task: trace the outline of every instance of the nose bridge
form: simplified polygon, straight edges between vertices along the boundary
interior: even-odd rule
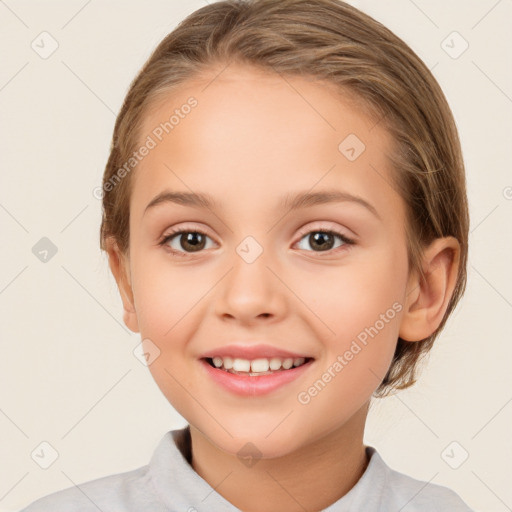
[[[254,237],[249,235],[244,238],[236,248],[230,263],[231,270],[225,278],[221,295],[217,303],[218,314],[228,314],[235,317],[244,318],[254,318],[260,315],[277,315],[281,310],[283,303],[283,289],[275,275],[270,269],[275,265],[272,248],[267,248]]]

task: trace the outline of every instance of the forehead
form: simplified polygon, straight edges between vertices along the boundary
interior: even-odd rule
[[[226,186],[236,193],[240,207],[271,200],[273,194],[280,197],[291,189],[310,189],[318,183],[323,188],[331,185],[381,203],[396,195],[392,187],[386,154],[390,151],[392,142],[388,133],[377,125],[374,119],[364,114],[353,95],[341,93],[332,84],[308,78],[286,76],[243,65],[230,65],[211,69],[185,83],[152,106],[143,122],[139,140],[154,139],[155,146],[136,167],[131,207],[140,208],[165,187],[185,191],[205,192],[214,197],[223,197],[224,201],[234,203],[237,198],[226,195]],[[196,105],[188,108],[192,97]]]
[[[248,125],[255,127],[258,120],[264,121],[267,133],[279,132],[283,135],[282,128],[288,126],[295,121],[308,121],[311,126],[311,134],[322,129],[335,132],[339,129],[344,130],[348,125],[361,134],[377,125],[377,114],[371,113],[371,108],[354,92],[348,89],[342,89],[330,82],[309,76],[290,76],[264,69],[238,63],[227,65],[218,65],[206,69],[167,93],[160,94],[159,98],[149,106],[142,124],[141,135],[151,132],[159,122],[165,122],[175,109],[179,110],[192,96],[197,99],[199,107],[194,109],[194,118],[201,117],[202,126],[210,128],[206,123],[208,115],[214,114],[217,120],[215,134],[226,130],[230,124],[242,128]],[[382,130],[377,129],[375,135],[386,135]],[[304,132],[305,126],[294,126],[294,132],[300,128]],[[172,135],[178,135],[178,129]],[[197,115],[198,111],[204,115]]]

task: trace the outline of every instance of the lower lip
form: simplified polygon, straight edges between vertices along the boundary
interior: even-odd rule
[[[258,376],[241,375],[232,373],[213,367],[205,360],[199,360],[210,377],[215,381],[226,389],[240,396],[257,396],[269,393],[298,378],[306,372],[312,364],[312,360],[300,366],[287,370],[280,371],[270,374]]]

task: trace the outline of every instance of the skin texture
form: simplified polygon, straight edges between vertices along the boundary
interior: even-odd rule
[[[441,322],[453,289],[458,262],[458,242],[452,237],[437,239],[425,251],[426,280],[409,272],[406,248],[404,202],[392,187],[386,154],[391,148],[390,136],[357,110],[353,102],[334,93],[328,85],[300,78],[282,77],[239,65],[231,65],[214,79],[220,70],[212,70],[172,93],[145,117],[141,141],[192,95],[199,103],[138,165],[132,176],[129,255],[121,254],[113,241],[108,248],[109,262],[123,299],[125,325],[159,347],[160,355],[148,368],[166,398],[191,425],[194,470],[241,511],[286,511],[321,510],[351,490],[367,466],[363,436],[369,402],[391,363],[398,335],[413,343],[430,335]],[[231,343],[250,344],[265,343],[316,358],[302,377],[265,396],[240,397],[221,388],[206,375],[199,360],[202,353]],[[298,394],[308,389],[348,348],[365,327],[373,326],[395,304],[399,310],[307,405],[298,401]],[[329,203],[292,211],[278,206],[283,196],[328,189],[347,192],[361,197],[375,207],[378,217],[356,202]],[[208,193],[220,204],[211,209],[164,203],[144,211],[149,202],[163,190]],[[180,234],[163,246],[158,243],[174,228],[206,231],[205,248],[195,253]],[[352,162],[337,147],[350,134],[356,134],[367,149]],[[264,252],[249,265],[235,250],[247,236],[252,236]],[[310,234],[331,229],[355,241],[347,245],[335,236],[325,252],[317,248]],[[244,465],[236,454],[248,441],[254,444],[263,456],[251,468]],[[183,255],[171,254],[171,247]]]

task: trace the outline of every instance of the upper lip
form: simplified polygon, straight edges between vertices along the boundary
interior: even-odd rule
[[[213,349],[203,354],[200,358],[228,357],[252,360],[260,358],[272,358],[274,357],[283,359],[290,358],[311,358],[311,356],[292,352],[274,346],[263,344],[243,345],[235,344],[231,344]]]

